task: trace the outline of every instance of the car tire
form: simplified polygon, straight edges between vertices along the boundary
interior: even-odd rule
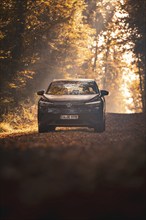
[[[55,131],[55,126],[50,126],[39,123],[38,126],[38,132],[41,133],[45,133],[51,131]]]
[[[48,126],[48,131],[55,131],[55,126],[50,126],[52,125]]]
[[[43,133],[48,132],[48,129],[46,125],[42,124],[39,123],[38,126],[38,131],[39,133]]]
[[[102,119],[99,120],[97,125],[94,127],[94,131],[96,132],[100,132],[98,133],[103,132],[105,131],[105,118],[106,117],[102,116]]]

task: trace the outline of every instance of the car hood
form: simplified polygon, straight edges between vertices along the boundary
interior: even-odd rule
[[[48,99],[48,100],[53,102],[54,101],[66,101],[64,102],[69,101],[69,102],[72,101],[83,101],[81,102],[87,101],[94,98],[94,97],[98,96],[98,94],[82,95],[50,95],[44,94],[44,97]]]

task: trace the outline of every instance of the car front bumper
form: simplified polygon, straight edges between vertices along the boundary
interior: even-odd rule
[[[38,122],[45,125],[61,126],[63,127],[66,126],[84,126],[93,127],[98,124],[99,121],[103,114],[103,111],[101,106],[84,106],[76,108],[51,108],[43,107],[39,106],[38,113]],[[61,119],[61,115],[78,116],[78,119]]]

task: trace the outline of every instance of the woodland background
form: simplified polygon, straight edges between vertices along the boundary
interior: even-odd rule
[[[146,8],[146,0],[78,0],[1,0],[0,14],[1,14],[0,22],[1,26],[0,37],[1,44],[0,51],[0,107],[0,132],[4,132],[27,128],[30,129],[36,129],[37,101],[38,99],[36,95],[37,90],[47,87],[51,80],[55,78],[94,78],[101,89],[109,90],[110,94],[107,100],[107,112],[131,113],[146,112],[146,77],[145,66],[146,44],[146,20],[145,16]]]

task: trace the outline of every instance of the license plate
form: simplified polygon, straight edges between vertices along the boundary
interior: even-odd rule
[[[60,119],[68,119],[66,120],[73,119],[78,119],[78,115],[62,115],[61,114]]]

